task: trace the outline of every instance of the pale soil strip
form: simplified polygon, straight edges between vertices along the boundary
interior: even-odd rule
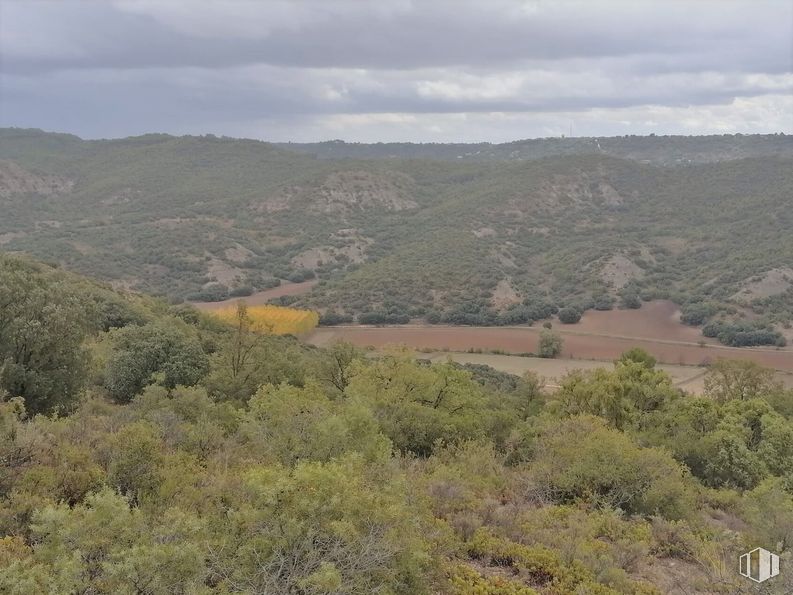
[[[545,387],[559,389],[558,381],[567,373],[575,369],[588,370],[599,368],[612,368],[613,361],[603,361],[564,359],[547,359],[509,355],[487,354],[476,354],[440,351],[428,353],[415,352],[416,357],[427,359],[433,362],[442,362],[450,359],[458,363],[484,364],[503,372],[520,375],[527,371],[532,371],[545,378]],[[666,364],[659,364],[658,368],[671,376],[674,386],[695,394],[701,394],[704,387],[704,380],[707,370],[699,366],[686,366]],[[777,372],[776,377],[787,388],[793,388],[793,374]]]

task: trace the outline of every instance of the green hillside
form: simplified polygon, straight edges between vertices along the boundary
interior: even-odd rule
[[[752,157],[793,157],[793,137],[781,134],[735,134],[696,136],[639,136],[546,138],[521,140],[498,144],[484,143],[349,143],[340,140],[315,143],[277,143],[279,147],[291,151],[315,155],[321,158],[388,159],[431,159],[477,161],[517,161],[564,155],[598,154],[662,165],[676,165],[698,163],[708,163]]]
[[[126,288],[179,300],[223,297],[317,276],[321,282],[298,304],[374,322],[403,322],[411,318],[466,324],[511,324],[540,319],[560,308],[638,307],[640,300],[666,296],[685,306],[691,323],[755,312],[746,327],[709,329],[732,343],[775,342],[779,337],[751,335],[793,317],[793,217],[789,205],[793,174],[787,136],[611,138],[623,160],[602,152],[513,160],[320,159],[260,142],[224,138],[153,135],[117,140],[91,141],[33,130],[0,130],[0,250],[27,253]],[[680,143],[716,162],[665,167],[640,162],[644,149],[671,154]]]
[[[570,593],[661,595],[683,584],[690,593],[739,593],[747,583],[733,569],[739,554],[758,546],[779,550],[783,565],[790,565],[793,512],[790,497],[793,468],[793,393],[774,381],[774,373],[749,362],[718,362],[708,369],[704,395],[684,394],[642,349],[626,352],[613,367],[569,373],[555,391],[544,390],[537,375],[511,376],[486,367],[415,361],[407,351],[374,357],[344,342],[319,350],[291,338],[257,333],[244,308],[233,327],[189,307],[122,292],[28,259],[0,254],[0,592],[15,595],[38,593],[342,594],[474,594],[558,595]],[[774,584],[789,590],[792,579],[784,574]]]

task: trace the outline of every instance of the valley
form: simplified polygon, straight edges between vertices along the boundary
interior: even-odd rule
[[[322,324],[347,323],[513,326],[539,322],[567,307],[583,313],[582,332],[593,313],[612,310],[629,329],[610,334],[635,336],[630,310],[660,299],[677,304],[692,327],[684,340],[712,342],[696,329],[711,324],[710,338],[732,345],[783,345],[793,317],[793,242],[788,190],[793,184],[792,139],[782,134],[599,140],[602,152],[578,138],[570,152],[552,138],[526,144],[544,149],[522,153],[495,151],[489,159],[446,159],[443,145],[417,160],[415,151],[385,159],[376,146],[357,146],[356,157],[312,146],[286,148],[264,142],[208,136],[183,138],[160,134],[90,142],[74,136],[13,128],[0,130],[0,241],[5,252],[22,253],[111,283],[115,287],[204,306],[241,296],[319,311]],[[582,337],[574,352],[594,350]],[[684,358],[691,362],[700,356],[689,349]]]
[[[347,341],[359,346],[379,348],[402,345],[419,350],[446,350],[454,352],[493,352],[513,354],[536,353],[541,327],[461,327],[416,325],[383,327],[349,326],[319,328],[306,338],[311,344],[325,347],[336,341]],[[779,371],[793,372],[793,350],[766,348],[736,348],[719,345],[690,343],[624,336],[585,334],[560,328],[559,333],[563,339],[561,357],[573,360],[613,361],[629,348],[638,347],[645,350],[663,363],[690,366],[703,366],[720,359],[749,360]]]
[[[793,595],[793,74],[790,67],[792,0],[734,0],[727,2],[305,0],[0,1],[0,595]]]

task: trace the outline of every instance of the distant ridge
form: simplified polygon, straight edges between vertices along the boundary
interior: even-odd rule
[[[312,143],[274,143],[280,148],[314,155],[320,158],[386,159],[390,158],[483,161],[515,161],[565,155],[602,154],[660,165],[682,165],[694,163],[711,163],[750,157],[775,156],[793,156],[793,135],[775,134],[738,134],[691,136],[667,135],[596,137],[578,137],[525,139],[502,143],[359,143],[336,140]]]

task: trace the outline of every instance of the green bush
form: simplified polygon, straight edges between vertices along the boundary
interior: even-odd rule
[[[559,310],[558,315],[559,321],[565,324],[574,324],[580,321],[581,317],[580,311],[574,308],[570,307],[566,307]]]

